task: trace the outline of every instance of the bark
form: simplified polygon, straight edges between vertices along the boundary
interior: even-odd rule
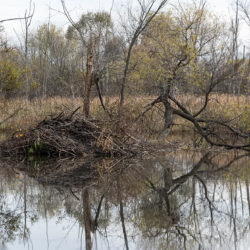
[[[104,110],[109,116],[111,119],[111,115],[105,105],[103,99],[99,85],[99,76],[97,74],[93,73],[92,76],[92,83],[93,81],[96,86],[97,91],[98,95],[101,105]]]
[[[98,220],[101,210],[102,204],[104,197],[104,195],[102,195],[100,200],[98,206],[94,221],[93,227],[93,231],[96,231],[98,226]]]
[[[247,195],[248,206],[249,212],[249,217],[250,215],[250,196],[249,187],[249,183],[247,179],[245,180]]]
[[[86,250],[90,250],[92,249],[91,234],[91,217],[90,212],[89,199],[89,195],[88,188],[84,188],[86,189],[83,189],[82,194],[83,206],[84,212],[84,216],[85,234],[85,242]]]
[[[123,204],[121,199],[120,201],[120,216],[122,224],[122,226],[124,237],[125,242],[126,250],[129,250],[127,235],[126,231],[125,222],[123,210]]]
[[[89,116],[90,106],[90,96],[91,82],[93,63],[93,40],[92,42],[91,38],[88,46],[87,57],[86,68],[85,85],[84,102],[83,108],[84,114],[86,118]]]
[[[169,101],[169,98],[172,85],[172,81],[175,76],[174,74],[173,78],[169,78],[167,81],[167,83],[166,88],[161,88],[161,92],[160,99],[162,103],[164,106],[164,129],[159,136],[158,139],[164,139],[167,137],[171,130],[173,122],[173,110]]]
[[[125,244],[126,250],[129,250],[128,240],[127,235],[125,221],[123,207],[122,195],[121,191],[122,193],[121,187],[120,180],[118,177],[117,184],[117,191],[119,202],[119,208],[120,208],[119,210],[120,216],[122,227],[123,233]]]
[[[167,137],[171,130],[173,122],[173,110],[168,100],[167,99],[163,99],[162,102],[164,106],[165,109],[164,114],[164,129],[159,136],[158,139],[165,139]]]

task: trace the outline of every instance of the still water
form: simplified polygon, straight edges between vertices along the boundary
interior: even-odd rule
[[[58,161],[38,160],[32,159],[20,161],[7,160],[1,160],[0,167],[0,249],[19,250],[29,249],[42,250],[112,249],[212,249],[237,249],[246,250],[250,249],[250,163],[249,158],[242,153],[205,153],[183,152],[166,152],[158,155],[153,155],[138,159],[62,159]]]

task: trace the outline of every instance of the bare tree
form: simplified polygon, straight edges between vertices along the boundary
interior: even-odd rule
[[[248,0],[240,1],[237,0],[238,10],[241,14],[241,17],[245,22],[250,29],[250,2]],[[250,84],[248,80],[246,90],[246,102],[248,102],[248,98],[250,91]],[[243,55],[243,60],[244,58],[245,54],[244,52]],[[245,46],[244,49],[245,51]]]
[[[25,19],[24,17],[25,25],[25,52],[24,50],[25,58],[25,82],[26,80],[25,89],[25,95],[26,111],[28,108],[28,100],[29,82],[29,78],[27,70],[28,64],[28,46],[29,32],[29,28],[31,24],[32,18],[34,14],[35,9],[35,5],[32,6],[32,0],[30,0],[29,5],[29,9],[25,11]]]
[[[84,96],[83,108],[85,116],[88,117],[90,108],[90,97],[91,83],[93,79],[93,73],[97,74],[101,71],[100,66],[100,59],[101,49],[105,40],[107,40],[107,35],[112,26],[111,15],[105,12],[89,13],[82,15],[79,21],[75,22],[72,18],[63,0],[60,0],[62,4],[64,13],[71,25],[68,29],[68,37],[73,36],[75,31],[77,34],[77,38],[80,42],[83,50],[87,50],[86,63],[85,81]],[[98,84],[98,80],[94,83]],[[98,79],[99,77],[94,78]]]
[[[250,2],[246,0],[242,1],[244,0],[240,1],[236,0],[236,2],[238,6],[238,8],[242,15],[243,20],[244,20],[249,27],[250,27]]]
[[[236,73],[234,68],[233,65],[235,64],[233,63],[238,61],[238,47],[239,47],[238,43],[239,37],[239,0],[236,0],[235,3],[235,10],[234,8],[235,16],[231,19],[231,23],[232,41],[232,71],[235,76],[235,72]],[[235,86],[234,78],[232,78],[230,82],[230,83],[231,90],[229,90],[229,94],[231,92],[235,94],[236,93]],[[240,87],[240,83],[239,79],[236,80],[238,89],[238,94],[239,96]]]
[[[128,47],[127,52],[125,58],[125,65],[123,74],[121,82],[120,97],[120,108],[124,103],[124,90],[126,85],[127,77],[132,50],[138,39],[140,35],[150,23],[153,19],[160,11],[166,4],[169,0],[162,0],[159,2],[156,0],[151,0],[147,1],[141,0],[136,0],[139,5],[140,9],[139,16],[137,16],[131,12],[131,10],[128,11],[129,13],[131,24],[131,29],[130,31],[126,28],[128,35]],[[124,25],[125,28],[128,25]]]

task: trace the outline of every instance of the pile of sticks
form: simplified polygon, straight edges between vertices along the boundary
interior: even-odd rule
[[[102,122],[94,120],[88,120],[75,112],[68,114],[62,113],[55,117],[41,121],[36,127],[26,132],[23,132],[22,137],[15,133],[10,140],[6,141],[0,145],[0,155],[5,156],[11,156],[35,154],[53,156],[85,156],[90,155],[101,156],[120,156],[134,153],[130,148],[129,143],[121,136],[113,134],[107,127],[103,126]]]

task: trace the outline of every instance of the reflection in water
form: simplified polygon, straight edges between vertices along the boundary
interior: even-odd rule
[[[234,155],[211,153],[202,154],[180,153],[175,152],[155,156],[144,160],[134,159],[88,159],[78,160],[66,159],[55,162],[45,161],[13,162],[5,161],[0,164],[0,249],[176,249],[248,249],[250,242],[250,204],[249,183],[250,179],[249,158],[239,153]]]

